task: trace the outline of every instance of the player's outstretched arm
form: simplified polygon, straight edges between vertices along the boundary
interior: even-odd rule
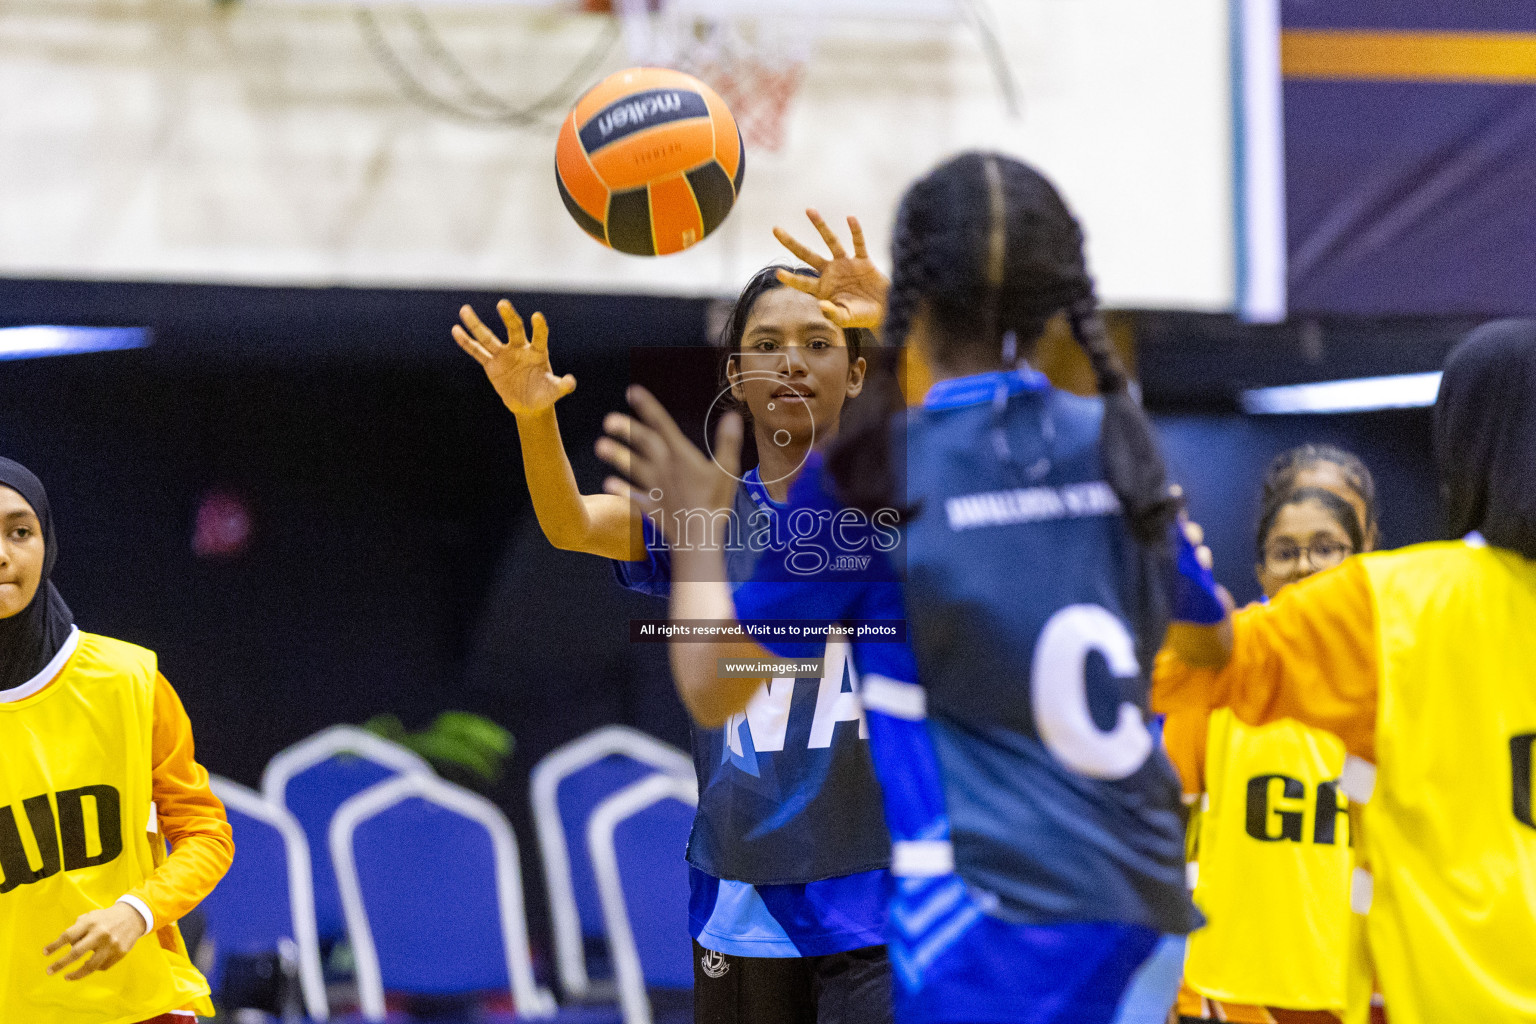
[[[843,328],[877,329],[883,321],[890,282],[869,257],[863,231],[856,217],[847,218],[854,250],[853,257],[848,256],[837,236],[815,209],[808,209],[806,214],[828,247],[831,258],[822,256],[801,243],[782,228],[774,227],[774,235],[788,250],[818,272],[817,279],[781,271],[777,275],[781,284],[815,297],[829,320]]]
[[[1171,672],[1154,670],[1151,710],[1172,714],[1181,706],[1230,707],[1241,722],[1257,727],[1286,717],[1339,735],[1349,753],[1375,761],[1374,734],[1379,679],[1376,604],[1369,580],[1359,557],[1287,586],[1269,603],[1252,605],[1226,618],[1230,631],[1228,660],[1219,668]]]
[[[743,426],[739,415],[727,414],[717,427],[714,462],[689,441],[659,402],[646,389],[636,386],[628,392],[636,417],[613,413],[604,421],[608,436],[598,441],[597,454],[629,479],[608,478],[604,489],[632,504],[647,516],[657,512],[665,530],[698,511],[709,524],[723,523],[731,511],[738,478]],[[764,679],[718,679],[717,665],[720,658],[751,659],[773,658],[773,654],[751,640],[687,641],[669,641],[669,654],[679,695],[702,728],[718,728],[733,714],[743,711]],[[723,534],[697,544],[672,541],[672,579],[670,591],[670,617],[674,620],[713,620],[725,623],[737,620],[724,560]]]
[[[1338,734],[1349,752],[1374,761],[1374,727],[1379,673],[1376,661],[1375,604],[1366,574],[1357,557],[1290,585],[1269,604],[1254,605],[1234,615],[1231,597],[1213,581],[1210,555],[1198,527],[1184,521],[1178,541],[1180,589],[1175,598],[1174,623],[1152,674],[1151,709],[1171,715],[1229,706],[1244,723],[1256,726],[1287,717]]]
[[[621,560],[644,558],[645,548],[639,520],[627,503],[609,494],[581,495],[561,439],[554,408],[559,399],[575,390],[576,380],[570,373],[558,378],[553,374],[548,351],[548,325],[541,313],[533,313],[531,339],[512,304],[503,298],[497,307],[508,334],[504,344],[467,304],[460,311],[463,324],[453,326],[453,336],[461,348],[481,365],[496,391],[518,422],[526,478],[538,521],[547,539],[556,547]]]

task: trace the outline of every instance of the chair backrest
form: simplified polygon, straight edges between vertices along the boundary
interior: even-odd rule
[[[693,984],[692,946],[688,925],[689,888],[685,849],[697,802],[696,782],[657,773],[610,796],[592,813],[587,840],[603,908],[625,1024],[650,1024],[652,1017],[647,987],[689,989]],[[638,934],[631,923],[640,922]]]
[[[285,809],[272,805],[256,792],[227,779],[215,776],[210,779],[212,791],[223,803],[234,834],[235,856],[228,872],[201,905],[216,952],[212,984],[218,991],[223,962],[229,954],[275,952],[284,940],[292,941],[298,953],[300,983],[308,1017],[321,1021],[330,1018],[319,955],[312,894],[309,844],[297,820]]]
[[[552,996],[535,983],[529,951],[517,843],[507,818],[488,800],[434,776],[411,774],[384,781],[348,799],[334,814],[329,837],[347,928],[356,961],[360,1005],[367,1021],[385,1020],[384,988],[427,994],[461,993],[496,988],[511,992],[520,1016],[552,1016],[556,1008]]]
[[[273,755],[261,779],[263,795],[268,802],[287,809],[297,819],[308,840],[312,858],[314,905],[318,936],[323,941],[338,939],[346,932],[328,846],[329,827],[334,812],[346,799],[377,783],[400,774],[434,774],[429,764],[416,753],[355,726],[340,725],[327,728]]]
[[[657,771],[686,780],[694,779],[693,763],[686,753],[637,730],[616,725],[599,728],[552,751],[537,763],[531,776],[531,804],[540,847],[561,986],[570,998],[586,997],[591,988],[582,939],[604,935],[603,914],[586,845],[586,829],[593,811],[607,796]]]

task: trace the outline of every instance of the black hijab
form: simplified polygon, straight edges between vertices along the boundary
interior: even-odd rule
[[[1459,537],[1476,529],[1489,543],[1536,559],[1536,319],[1509,319],[1491,322],[1474,329],[1448,355],[1434,413],[1436,451],[1451,536]]]
[[[30,604],[20,612],[0,620],[0,690],[11,689],[30,680],[42,671],[67,641],[74,621],[72,613],[52,584],[50,577],[57,558],[57,546],[47,495],[40,481],[19,463],[0,457],[0,484],[15,490],[29,503],[41,523],[44,545],[44,558],[40,585]]]

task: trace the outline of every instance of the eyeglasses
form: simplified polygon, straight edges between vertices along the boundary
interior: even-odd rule
[[[1304,553],[1314,570],[1323,570],[1337,565],[1354,552],[1352,546],[1325,538],[1320,538],[1306,546],[1299,546],[1289,542],[1280,542],[1267,546],[1264,553],[1266,568],[1276,575],[1286,575],[1295,571]]]

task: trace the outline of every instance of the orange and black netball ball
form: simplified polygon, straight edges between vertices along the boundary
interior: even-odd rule
[[[684,251],[716,230],[731,210],[742,185],[745,153],[738,127],[728,106],[711,88],[689,74],[665,68],[631,68],[610,76],[583,95],[561,126],[556,153],[557,182],[564,204],[575,221],[594,238],[619,251],[646,257]]]

